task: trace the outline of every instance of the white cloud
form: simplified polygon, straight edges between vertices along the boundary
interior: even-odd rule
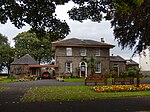
[[[71,33],[66,37],[69,38],[78,38],[87,39],[91,39],[99,41],[102,36],[105,40],[105,42],[111,44],[116,45],[116,47],[111,50],[111,54],[118,55],[122,56],[123,58],[128,59],[132,56],[133,52],[133,51],[127,49],[123,50],[121,50],[120,46],[119,48],[116,41],[114,41],[113,30],[111,28],[109,21],[103,21],[100,23],[92,22],[89,20],[87,20],[82,23],[81,23],[77,21],[70,20],[68,15],[67,12],[70,9],[75,5],[71,2],[68,3],[64,5],[58,6],[57,5],[56,13],[58,18],[62,19],[60,20],[65,20],[68,24],[71,30]],[[14,38],[18,33],[29,30],[29,26],[28,25],[22,28],[23,29],[18,29],[15,27],[9,22],[4,25],[1,25],[0,23],[0,33],[1,33],[9,38],[11,45],[14,45],[14,42],[12,42],[12,38]],[[138,56],[137,56],[133,58],[137,63],[138,61]]]
[[[23,29],[19,29],[15,27],[14,28],[14,24],[13,26],[9,20],[6,24],[0,24],[0,33],[6,36],[6,38],[7,36],[12,47],[13,45],[14,47],[14,43],[12,39],[19,33],[21,33],[21,32],[29,30],[31,28],[27,25],[22,28]]]

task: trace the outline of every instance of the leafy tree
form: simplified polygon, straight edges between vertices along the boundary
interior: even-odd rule
[[[94,75],[96,66],[96,59],[94,57],[90,57],[90,59],[88,61],[88,66],[90,67],[91,75]]]
[[[14,52],[13,48],[11,47],[10,46],[8,42],[8,41],[7,37],[6,37],[1,34],[0,35],[0,72],[6,67],[8,69],[8,73],[9,75],[10,64],[13,60]]]
[[[64,32],[64,36],[66,36],[69,32],[70,31],[68,26],[67,23],[56,18],[55,10],[57,5],[63,5],[68,2],[71,1],[79,5],[76,7],[74,7],[68,12],[71,19],[81,21],[81,22],[84,20],[89,19],[96,22],[100,22],[104,18],[107,20],[111,20],[112,26],[114,28],[114,32],[115,38],[122,47],[123,48],[127,47],[132,48],[136,45],[136,41],[138,41],[135,51],[139,53],[142,49],[144,45],[144,49],[148,44],[149,46],[149,40],[147,36],[150,33],[146,32],[149,30],[149,0],[4,0],[0,2],[0,21],[3,25],[4,24],[6,23],[8,19],[18,28],[22,28],[25,24],[29,24],[32,28],[32,30],[36,33],[38,37],[43,37],[48,32],[50,32],[50,34],[56,30],[60,30],[60,32]]]
[[[3,36],[1,33],[0,35],[0,46],[4,44],[7,44],[8,40],[6,36]]]
[[[27,24],[31,26],[33,31],[36,32],[37,36],[41,36],[41,37],[45,36],[46,32],[51,32],[49,33],[56,32],[54,31],[60,29],[60,32],[64,32],[64,36],[66,36],[69,32],[70,31],[68,26],[67,23],[56,18],[55,10],[57,5],[63,5],[68,2],[71,1],[78,5],[78,7],[76,7],[72,8],[69,12],[70,18],[81,21],[83,20],[90,19],[94,21],[100,22],[101,21],[103,17],[110,19],[115,18],[111,16],[116,14],[113,13],[115,12],[119,12],[119,15],[120,13],[125,11],[127,12],[131,9],[133,9],[142,4],[144,0],[1,0],[0,3],[0,23],[4,24],[6,23],[8,19],[18,28],[21,28]],[[119,43],[121,43],[117,36],[116,35],[116,39],[118,39]],[[103,16],[104,12],[107,15]],[[111,25],[114,26],[114,24]],[[120,44],[123,45],[125,44]]]
[[[135,47],[136,45],[135,53],[138,53],[142,51],[143,47],[146,48],[147,45],[150,45],[150,40],[148,36],[150,27],[149,26],[149,17],[150,9],[149,11],[150,5],[150,1],[148,0],[92,0],[88,0],[86,1],[81,1],[83,2],[79,4],[79,6],[73,8],[69,11],[68,12],[71,19],[80,21],[81,23],[84,19],[85,20],[89,19],[95,22],[101,22],[102,19],[110,20],[111,22],[111,24],[114,29],[114,34],[115,38],[118,42],[119,45],[124,49],[125,47],[129,47],[131,49]]]
[[[60,29],[60,33],[61,31],[66,32],[63,34],[68,34],[70,30],[66,22],[64,21],[62,21],[56,18],[55,9],[56,9],[56,5],[63,4],[66,2],[68,2],[68,0],[30,0],[1,0],[0,3],[0,23],[4,24],[6,23],[8,19],[18,28],[21,28],[27,24],[29,24],[32,28],[33,31],[36,31],[37,34],[43,37],[46,32],[45,31],[49,32],[53,32],[58,29]]]
[[[15,54],[18,58],[26,54],[30,54],[37,62],[42,63],[40,62],[45,62],[49,63],[51,61],[52,53],[50,43],[53,41],[55,41],[59,39],[56,35],[52,33],[51,36],[48,32],[45,36],[46,37],[37,37],[37,36],[34,32],[28,31],[27,32],[23,32],[19,34],[14,38],[15,42],[15,48],[16,54]],[[58,38],[49,38],[51,37],[49,36],[53,37],[53,36]]]

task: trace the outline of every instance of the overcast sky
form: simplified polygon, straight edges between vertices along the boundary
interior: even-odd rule
[[[65,20],[68,24],[71,30],[71,33],[66,37],[69,38],[75,38],[86,39],[90,39],[98,41],[100,41],[100,38],[104,38],[105,42],[111,44],[115,45],[116,47],[111,50],[111,54],[115,55],[119,55],[124,58],[126,59],[130,59],[133,53],[134,52],[128,49],[128,48],[124,50],[121,50],[120,46],[119,48],[116,41],[114,41],[113,30],[110,25],[109,21],[103,21],[100,23],[92,22],[89,20],[87,20],[82,23],[81,23],[77,21],[70,20],[68,15],[67,12],[70,9],[74,6],[74,4],[70,2],[71,3],[66,4],[62,6],[57,6],[56,13],[59,19],[60,18],[61,20]],[[22,32],[25,31],[29,30],[30,27],[28,25],[22,28],[23,29],[18,29],[15,27],[9,22],[8,23],[3,25],[1,23],[0,26],[0,33],[8,37],[10,42],[13,47],[14,43],[12,40],[17,34]],[[133,57],[133,59],[137,62],[139,62],[138,56]]]

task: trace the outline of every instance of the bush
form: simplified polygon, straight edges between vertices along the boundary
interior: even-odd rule
[[[128,72],[126,71],[123,72],[119,75],[123,77],[124,77],[128,76]]]
[[[130,76],[135,77],[137,73],[137,71],[135,70],[129,70],[128,72],[128,76],[129,76],[132,77]]]
[[[116,71],[112,70],[111,72],[110,70],[110,76],[112,77],[116,77],[118,75]]]

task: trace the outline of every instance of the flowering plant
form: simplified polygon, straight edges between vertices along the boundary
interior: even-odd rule
[[[141,91],[150,90],[150,84],[140,84],[139,87],[136,87],[136,85],[117,85],[103,86],[94,86],[92,89],[96,92],[128,92],[133,91],[131,92],[136,91]]]

